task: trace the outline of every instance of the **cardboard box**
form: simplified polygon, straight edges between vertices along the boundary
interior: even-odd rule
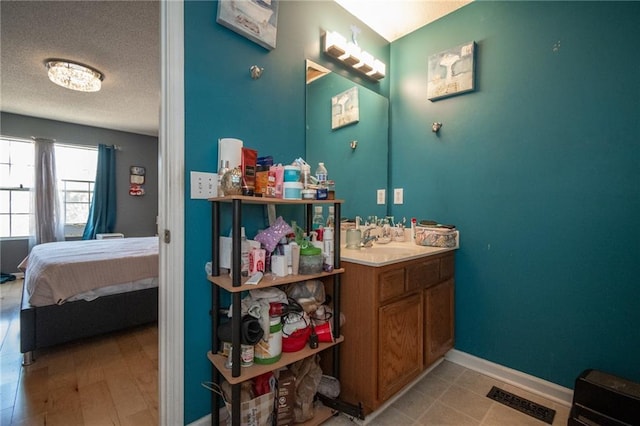
[[[287,369],[286,369],[279,372],[276,399],[276,404],[277,426],[292,426],[294,423],[294,412],[293,412],[295,400],[295,377],[293,373]]]

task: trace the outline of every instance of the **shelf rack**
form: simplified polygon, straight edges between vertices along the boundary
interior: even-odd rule
[[[333,348],[333,376],[339,379],[339,343],[343,341],[340,331],[340,274],[345,271],[340,267],[340,250],[334,250],[334,268],[333,272],[308,275],[291,275],[276,278],[266,275],[258,285],[247,285],[241,275],[241,244],[242,204],[279,205],[299,205],[305,207],[305,222],[307,233],[311,230],[313,205],[333,205],[335,217],[340,218],[342,200],[291,200],[275,198],[239,196],[209,198],[212,205],[211,225],[212,239],[212,274],[208,278],[213,284],[211,307],[211,350],[207,355],[214,367],[212,373],[212,382],[219,384],[223,376],[231,385],[232,393],[231,398],[232,402],[231,425],[240,425],[240,383],[268,371],[272,371],[327,349]],[[312,279],[323,278],[332,275],[334,287],[333,310],[333,343],[321,343],[317,349],[305,348],[295,353],[283,353],[281,359],[275,364],[246,367],[241,367],[240,356],[241,337],[240,332],[241,302],[241,291],[270,287]],[[220,288],[230,291],[232,298],[231,345],[238,350],[232,350],[232,366],[230,371],[224,366],[225,362],[223,355],[219,355],[220,347],[217,331],[220,324]],[[232,248],[231,275],[220,276],[220,224],[221,204],[230,203],[232,212]],[[218,408],[221,401],[218,393],[212,392],[212,426],[219,426]],[[322,410],[313,420],[304,424],[318,424],[330,417],[331,410]],[[334,247],[340,247],[340,232],[334,232]]]

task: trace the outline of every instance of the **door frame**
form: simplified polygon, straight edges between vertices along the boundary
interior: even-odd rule
[[[162,0],[160,4],[161,74],[161,97],[159,143],[159,199],[158,234],[161,242],[159,264],[159,361],[158,366],[159,388],[159,425],[173,425],[184,424],[184,221],[184,17],[184,4],[182,0]],[[171,235],[168,242],[165,237],[167,231]]]

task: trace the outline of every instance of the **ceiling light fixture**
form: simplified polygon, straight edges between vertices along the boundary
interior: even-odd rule
[[[95,92],[101,90],[101,83],[104,78],[103,74],[96,70],[80,64],[63,60],[48,60],[45,64],[48,71],[48,77],[52,82],[68,89],[85,92]]]
[[[349,42],[341,35],[332,31],[326,31],[324,35],[324,53],[336,59],[348,67],[354,69],[369,78],[376,81],[385,77],[386,73],[386,65],[381,61],[375,58],[369,53],[360,49],[355,43]]]

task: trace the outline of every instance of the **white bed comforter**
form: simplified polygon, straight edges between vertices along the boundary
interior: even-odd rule
[[[119,284],[129,284],[137,281],[154,282],[156,286],[159,267],[158,258],[158,237],[142,237],[136,238],[72,241],[48,243],[35,246],[27,258],[25,281],[30,303],[35,306],[44,306],[54,303],[61,304],[75,296]]]

